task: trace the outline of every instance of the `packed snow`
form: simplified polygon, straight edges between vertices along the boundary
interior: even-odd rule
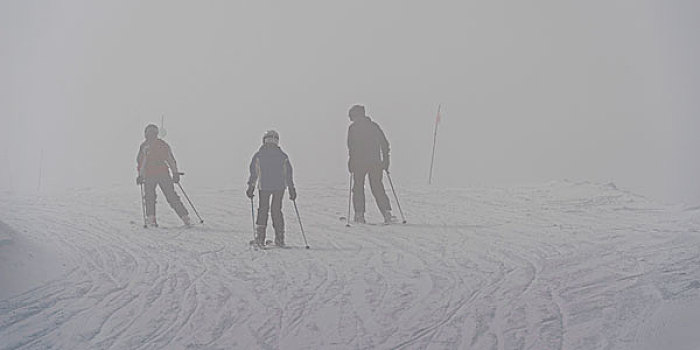
[[[299,186],[299,207],[311,250],[306,250],[291,202],[285,201],[288,249],[252,250],[248,244],[252,236],[250,203],[241,190],[187,189],[206,223],[185,229],[163,199],[158,202],[159,228],[143,229],[138,188],[86,189],[39,195],[3,193],[0,199],[0,349],[581,349],[700,349],[700,209],[664,204],[618,189],[611,184],[561,182],[527,186],[453,189],[426,187],[397,187],[409,223],[390,225],[354,225],[348,228],[340,218],[347,215],[347,188],[342,185]],[[367,217],[371,224],[382,221],[370,198]]]

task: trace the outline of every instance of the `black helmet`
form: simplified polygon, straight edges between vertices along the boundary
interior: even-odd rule
[[[366,115],[365,107],[361,105],[357,104],[351,107],[349,111],[349,118],[352,120],[356,119],[355,118],[367,116]]]
[[[154,138],[158,136],[159,132],[159,131],[157,126],[153,124],[148,124],[150,125],[147,125],[144,131],[145,137],[148,138]]]
[[[279,144],[279,134],[274,130],[270,130],[266,131],[262,138],[263,144],[270,143],[272,143],[276,145]]]

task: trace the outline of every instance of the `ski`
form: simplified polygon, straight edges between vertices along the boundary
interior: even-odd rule
[[[255,240],[251,240],[250,242],[249,240],[249,245],[256,250],[268,250],[272,248],[273,247],[272,242],[273,241],[267,240],[266,240],[264,245],[260,245],[255,242]]]
[[[163,230],[187,230],[194,229],[196,225],[192,224],[188,225],[184,224],[182,225],[168,226],[163,226],[159,224],[153,225],[149,225],[145,226],[142,224],[138,223],[134,221],[130,221],[129,223],[135,226],[137,226],[143,229],[150,230],[154,230],[158,229]]]
[[[291,247],[284,245],[286,246],[279,246],[275,244],[272,240],[266,240],[264,245],[259,245],[254,241],[256,240],[251,240],[250,242],[249,240],[249,245],[256,250],[261,250],[282,249],[288,249]]]
[[[264,245],[262,246],[256,243],[254,238],[253,240],[249,241],[249,246],[255,250],[263,250],[267,248]]]
[[[140,226],[140,227],[145,229],[152,228],[157,228],[159,227],[158,224],[153,225],[149,224],[140,224],[132,220],[131,222],[130,220],[130,224],[136,225]]]
[[[396,220],[396,217],[392,216],[392,218],[391,222],[353,222],[354,225],[359,225],[378,226],[387,226],[398,223],[398,220]],[[338,219],[342,222],[347,222],[347,218],[345,217],[341,217]]]

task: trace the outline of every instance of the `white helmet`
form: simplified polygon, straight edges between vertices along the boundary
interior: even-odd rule
[[[274,130],[269,130],[267,131],[266,131],[262,138],[263,144],[270,143],[277,145],[279,144],[279,134]]]

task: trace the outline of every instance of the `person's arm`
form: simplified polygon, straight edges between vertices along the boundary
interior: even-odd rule
[[[295,188],[293,177],[293,169],[290,161],[288,157],[285,160],[285,161],[286,183],[288,188]]]
[[[167,143],[163,142],[167,150],[167,156],[165,160],[168,166],[173,174],[174,175],[177,173],[179,173],[177,163],[173,154],[171,148]]]
[[[250,164],[249,168],[250,174],[249,179],[247,183],[247,188],[246,193],[247,197],[253,199],[255,186],[259,176],[259,169],[258,152],[253,157]]]
[[[351,174],[353,171],[353,157],[354,149],[353,128],[351,124],[348,130],[347,136],[348,156],[348,170]]]
[[[380,140],[380,148],[382,155],[382,164],[384,168],[384,169],[388,171],[390,160],[390,146],[388,140],[385,135],[383,131],[379,125],[377,125],[377,129],[379,133]]]
[[[249,177],[248,182],[247,181],[248,186],[255,187],[255,185],[258,179],[259,175],[258,153],[256,153],[253,157],[250,164],[249,169],[250,173]]]
[[[167,143],[163,141],[163,144],[167,151],[167,156],[165,160],[166,163],[170,169],[172,175],[172,179],[174,183],[179,183],[180,179],[180,173],[178,169],[177,163],[170,147]]]
[[[143,151],[144,145],[142,144],[139,148],[136,159],[137,164],[137,168],[136,168],[138,175],[142,175],[142,168],[143,164],[142,163],[144,159],[144,156]]]
[[[136,184],[139,185],[143,184],[143,170],[145,163],[144,144],[141,144],[140,148],[139,146],[139,151],[137,155],[136,162],[137,160],[137,169],[136,167],[137,173]]]
[[[289,192],[289,196],[290,200],[295,201],[297,197],[297,194],[293,179],[293,169],[290,161],[287,155],[285,158],[284,170],[285,168],[286,181]]]

